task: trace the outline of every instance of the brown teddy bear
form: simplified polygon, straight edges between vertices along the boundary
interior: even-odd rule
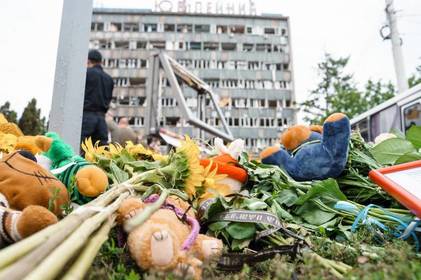
[[[198,233],[200,227],[191,210],[186,213],[189,208],[189,204],[176,197],[171,197],[166,200],[163,206],[150,217],[145,223],[131,231],[128,235],[128,247],[131,254],[138,266],[145,270],[150,269],[160,271],[172,272],[179,276],[190,277],[197,279],[201,279],[201,263],[219,255],[222,251],[223,246],[221,240]],[[122,224],[129,219],[145,208],[147,202],[153,202],[157,195],[153,195],[144,202],[137,198],[130,198],[123,202],[118,211],[118,222]]]
[[[3,243],[12,243],[24,238],[48,226],[57,222],[57,216],[61,216],[63,211],[62,206],[66,205],[69,201],[67,190],[63,184],[53,175],[47,170],[38,165],[35,158],[31,153],[24,151],[15,151],[7,155],[0,159],[0,238]]]

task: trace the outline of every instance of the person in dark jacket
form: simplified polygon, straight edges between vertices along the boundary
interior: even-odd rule
[[[108,74],[104,72],[101,65],[102,57],[101,53],[96,50],[90,50],[88,55],[87,72],[85,89],[84,104],[81,140],[82,141],[91,136],[93,143],[100,142],[100,145],[106,145],[108,141],[108,134],[107,125],[105,119],[105,115],[109,107],[112,97],[112,93],[114,85],[112,78]]]

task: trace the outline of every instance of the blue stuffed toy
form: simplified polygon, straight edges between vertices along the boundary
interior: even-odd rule
[[[350,122],[347,116],[341,113],[335,113],[328,117],[324,123],[323,129],[314,129],[300,125],[292,127],[283,134],[281,140],[285,149],[278,147],[269,147],[261,153],[261,157],[262,163],[267,164],[277,165],[286,170],[291,177],[298,181],[320,180],[338,177],[344,169],[347,162],[350,137],[351,133]]]

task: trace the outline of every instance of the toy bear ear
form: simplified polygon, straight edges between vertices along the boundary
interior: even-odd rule
[[[281,137],[281,141],[283,145],[287,150],[291,151],[295,149],[301,144],[307,140],[311,135],[311,131],[309,127],[302,125],[296,125],[292,127],[291,127],[284,132]]]
[[[346,117],[346,115],[342,113],[334,113],[330,115],[325,121],[325,123],[328,122],[334,122],[339,120],[345,117]]]
[[[19,150],[18,153],[24,157],[31,160],[35,162],[37,162],[37,160],[35,156],[30,152],[25,150]]]
[[[272,147],[268,147],[261,152],[260,155],[260,159],[264,159],[274,154],[280,150],[280,147],[276,146],[270,146]]]
[[[323,126],[319,125],[310,125],[310,130],[314,132],[317,132],[321,134],[323,133]]]

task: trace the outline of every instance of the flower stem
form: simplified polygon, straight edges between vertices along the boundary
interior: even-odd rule
[[[129,220],[125,223],[124,227],[127,232],[130,232],[135,228],[141,225],[155,212],[160,209],[160,208],[163,204],[168,196],[168,191],[164,189],[163,189],[161,194],[158,200],[150,205],[146,207],[138,214],[134,217]]]

